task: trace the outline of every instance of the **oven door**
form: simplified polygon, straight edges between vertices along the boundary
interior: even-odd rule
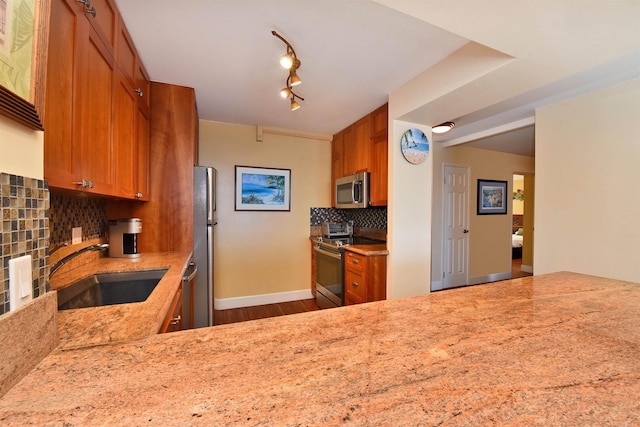
[[[344,282],[343,284],[344,271],[343,252],[326,250],[316,245],[314,249],[316,253],[316,275],[315,279],[316,285],[316,299],[317,303],[320,308],[330,308],[344,305]]]

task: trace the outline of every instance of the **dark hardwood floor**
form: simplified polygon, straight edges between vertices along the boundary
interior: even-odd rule
[[[314,299],[302,300],[256,306],[214,311],[214,317],[215,325],[219,325],[239,322],[258,319],[286,315],[316,310],[320,310]],[[531,276],[532,273],[522,272],[521,267],[522,259],[512,259],[512,278],[517,278]]]
[[[519,278],[523,277],[532,276],[532,274],[527,272],[523,272],[521,269],[522,259],[512,259],[512,278]]]
[[[258,319],[318,310],[319,310],[314,298],[296,301],[256,306],[214,311],[214,319],[215,325],[219,325]]]

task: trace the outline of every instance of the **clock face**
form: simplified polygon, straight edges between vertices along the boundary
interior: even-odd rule
[[[419,129],[413,128],[406,131],[401,138],[401,150],[403,155],[407,161],[413,164],[419,164],[425,161],[429,152],[429,141],[426,135]]]

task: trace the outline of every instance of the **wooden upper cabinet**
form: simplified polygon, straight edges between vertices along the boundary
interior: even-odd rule
[[[85,15],[89,22],[96,31],[98,35],[103,41],[109,51],[114,52],[116,47],[117,37],[117,30],[118,12],[114,0],[91,0],[89,8],[82,6]],[[95,10],[95,14],[91,11]]]
[[[78,119],[80,154],[79,163],[82,169],[83,179],[91,181],[91,186],[88,191],[100,194],[114,194],[114,181],[112,135],[112,100],[115,65],[114,58],[102,42],[93,28],[89,28],[89,40],[84,45],[83,65],[77,79],[80,84],[77,92],[76,107]]]
[[[76,190],[103,195],[134,199],[149,200],[148,179],[149,123],[148,78],[125,26],[120,17],[113,0],[93,0],[90,5],[96,10],[95,17],[78,0],[51,0],[51,17],[47,71],[46,97],[44,174],[51,187]],[[142,90],[136,90],[136,84],[144,85],[147,97],[143,100]]]
[[[120,68],[117,72],[117,77],[114,95],[114,154],[116,177],[116,196],[127,198],[134,198],[137,192],[136,143],[135,134],[136,130],[135,126],[137,115],[136,98],[130,83]]]
[[[373,206],[386,206],[388,201],[387,195],[388,189],[388,104],[386,104],[371,113],[372,140],[371,153],[370,182],[370,204]]]
[[[344,144],[344,157],[343,162],[344,168],[343,173],[347,175],[363,171],[368,171],[370,164],[371,142],[371,117],[367,115],[353,124],[345,131]]]
[[[370,173],[370,205],[375,206],[387,206],[388,174],[388,151],[388,105],[385,104],[335,135],[332,144],[331,182],[332,206],[335,206],[334,186],[337,178],[359,172],[366,171]]]
[[[74,143],[77,139],[77,132],[74,95],[76,68],[80,67],[80,51],[76,47],[81,44],[80,40],[87,37],[88,25],[84,22],[84,27],[81,7],[76,1],[52,0],[51,4],[50,27],[46,81],[46,104],[44,144],[44,175],[51,187],[75,188],[73,183],[81,180],[81,172],[74,160]]]
[[[136,73],[136,50],[127,30],[122,21],[120,21],[120,27],[117,50],[117,59],[118,67],[129,81],[131,86],[134,85]]]
[[[74,189],[102,194],[112,194],[114,189],[112,159],[112,89],[114,74],[114,60],[112,54],[85,18],[83,8],[76,0],[52,0],[49,51],[47,65],[47,85],[45,125],[45,177],[51,187]]]

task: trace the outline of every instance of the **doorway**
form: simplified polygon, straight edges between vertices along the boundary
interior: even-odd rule
[[[469,257],[469,170],[467,166],[444,165],[443,202],[443,268],[442,289],[464,286],[468,284]]]
[[[513,194],[512,207],[512,227],[511,231],[512,253],[512,261],[511,272],[512,278],[516,278],[530,276],[532,272],[532,257],[533,223],[532,219],[533,213],[533,175],[527,175],[514,173],[512,179],[512,190]]]

